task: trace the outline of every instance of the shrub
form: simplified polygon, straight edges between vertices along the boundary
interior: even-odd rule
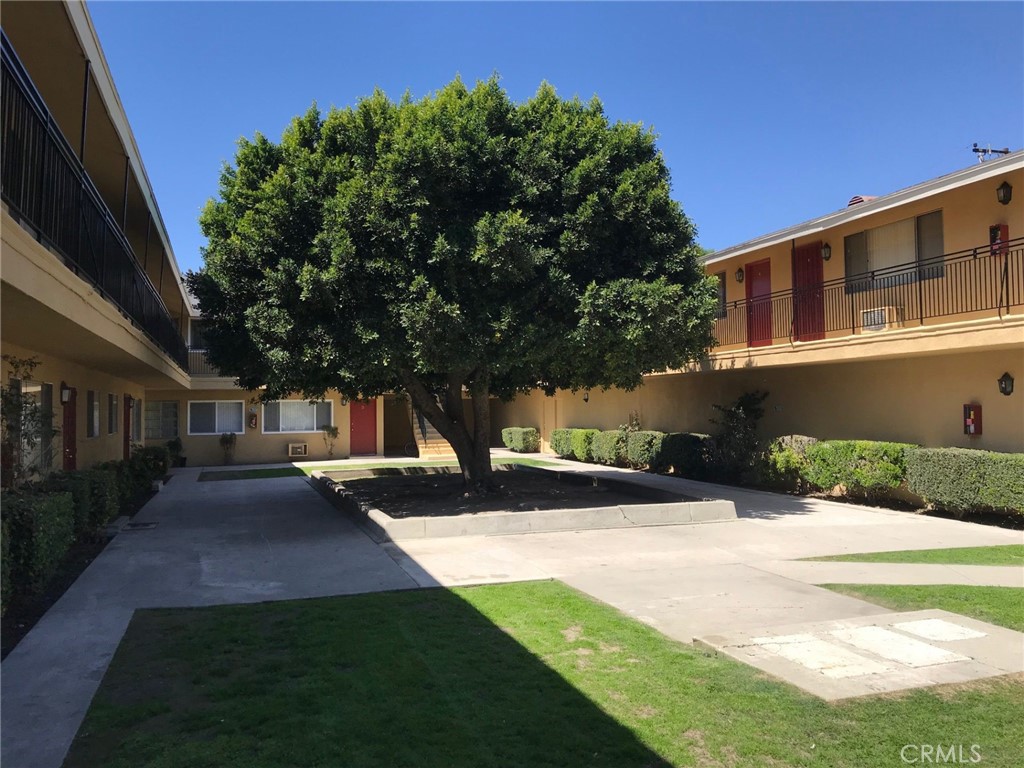
[[[670,471],[674,474],[695,479],[705,479],[708,474],[707,467],[713,443],[712,439],[708,434],[679,432],[666,434],[662,440],[660,451],[653,469],[659,472],[666,472]]]
[[[567,458],[574,456],[571,443],[571,435],[574,430],[568,429],[552,429],[550,444],[552,450],[558,457]]]
[[[74,506],[74,528],[76,536],[84,536],[90,533],[92,529],[91,521],[92,517],[93,493],[90,474],[82,471],[71,471],[69,472],[55,472],[48,476],[43,484],[44,490],[52,492],[68,492],[72,495]]]
[[[636,469],[656,467],[660,464],[660,456],[662,443],[666,434],[658,431],[642,430],[627,433],[626,442],[626,452],[628,464]]]
[[[12,574],[10,552],[10,542],[6,520],[2,520],[0,524],[0,617],[4,614],[8,605],[12,591],[11,580]]]
[[[760,481],[765,484],[799,491],[808,482],[804,479],[808,463],[806,452],[808,447],[818,442],[816,438],[800,435],[789,435],[776,438],[762,455],[758,472]]]
[[[709,458],[708,473],[712,478],[733,482],[754,480],[756,459],[762,451],[757,436],[757,427],[764,413],[762,405],[769,393],[761,391],[743,393],[730,406],[712,405],[721,416],[711,421],[721,426],[721,431],[715,438]]]
[[[94,532],[98,531],[106,524],[117,517],[120,509],[117,479],[115,472],[99,469],[85,470],[82,474],[86,475],[91,489],[91,499],[89,531]]]
[[[570,439],[572,455],[579,461],[586,462],[590,462],[594,461],[593,452],[592,448],[594,437],[599,434],[599,430],[593,429],[572,429]]]
[[[96,465],[96,469],[106,472],[114,476],[118,508],[126,510],[134,499],[143,489],[148,488],[150,482],[147,477],[145,468],[137,461],[112,460]]]
[[[146,478],[151,482],[165,477],[170,467],[171,457],[169,449],[165,446],[141,446],[134,449],[131,460],[137,462],[141,470],[144,470]]]
[[[949,511],[959,516],[970,512],[983,511],[999,511],[1024,515],[1024,454],[1007,454],[961,448],[913,448],[906,452],[907,478],[909,489],[937,508]]]
[[[44,585],[55,572],[74,539],[74,502],[70,493],[37,492],[5,494],[3,514],[10,539],[8,546],[13,589],[18,592],[34,592]]]
[[[897,488],[906,477],[906,451],[914,446],[901,443],[854,440],[830,440],[817,442],[806,447],[805,454],[807,461],[803,476],[810,484],[826,491],[842,484],[849,493],[861,493],[871,497],[884,493],[886,489]]]
[[[530,453],[539,451],[540,445],[540,436],[537,429],[530,427],[526,428],[514,427],[502,429],[502,439],[505,447],[513,451],[523,453]]]
[[[594,462],[611,466],[624,466],[626,461],[626,432],[622,430],[608,430],[599,432],[592,438],[591,451]]]

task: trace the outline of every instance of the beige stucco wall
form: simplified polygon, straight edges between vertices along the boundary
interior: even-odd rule
[[[550,399],[537,391],[508,403],[494,402],[492,409],[492,440],[499,446],[502,426],[534,426],[542,431],[543,449],[548,451],[551,429],[566,427],[615,428],[627,422],[631,411],[638,412],[643,428],[671,431],[715,432],[713,403],[728,404],[745,391],[760,389],[770,392],[761,431],[765,437],[797,433],[823,438],[898,440],[930,446],[958,446],[1008,452],[1024,452],[1024,347],[1019,349],[802,366],[757,368],[649,377],[643,387],[631,392],[591,390],[589,402],[584,404],[581,393],[562,392]],[[962,434],[962,405],[975,402],[983,406],[983,435],[972,438]],[[996,380],[1007,371],[1018,380],[1016,391],[1009,397],[998,394]]]
[[[232,464],[286,463],[293,460],[288,457],[287,446],[291,443],[307,443],[309,456],[297,461],[313,461],[348,458],[350,450],[350,407],[342,404],[340,396],[335,392],[330,393],[326,399],[332,402],[334,424],[339,428],[339,436],[335,444],[333,456],[329,456],[320,431],[305,433],[263,433],[263,407],[258,401],[258,393],[236,389],[202,390],[189,391],[173,390],[147,390],[146,397],[152,401],[178,401],[179,434],[189,466],[212,466],[224,464],[224,455],[219,443],[219,435],[189,435],[187,428],[188,402],[193,401],[243,401],[247,419],[251,408],[256,408],[257,426],[251,429],[247,424],[245,431],[237,435]],[[384,398],[377,398],[377,454],[382,456],[384,448]],[[150,439],[146,444],[165,444],[167,439]],[[302,400],[300,396],[287,399]]]
[[[60,402],[60,386],[62,381],[77,389],[76,425],[77,429],[77,467],[81,470],[99,462],[123,458],[124,417],[123,406],[125,396],[130,395],[139,401],[145,396],[142,384],[106,372],[88,368],[61,358],[17,345],[5,339],[2,345],[3,354],[19,358],[35,358],[40,364],[35,368],[32,378],[35,382],[48,383],[53,386],[54,428],[60,429],[63,422],[63,408]],[[100,428],[98,437],[87,438],[87,390],[96,391],[100,404]],[[108,433],[108,394],[117,395],[118,418],[117,431],[112,434]],[[61,468],[65,435],[59,433],[54,439],[54,468]],[[12,371],[5,361],[2,366],[2,381],[5,386]]]

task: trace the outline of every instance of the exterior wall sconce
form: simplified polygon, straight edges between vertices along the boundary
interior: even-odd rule
[[[590,398],[589,394],[589,390],[585,390],[582,398],[584,403],[588,403]],[[1011,383],[1011,387],[1012,389],[1012,385]]]
[[[998,384],[999,392],[1003,395],[1008,396],[1012,394],[1014,387],[1014,378],[1006,371],[998,380]]]
[[[996,190],[998,202],[1003,205],[1007,205],[1011,202],[1012,196],[1012,187],[1008,182],[1004,181]]]
[[[821,249],[821,254],[823,261],[830,261],[832,254],[832,250],[830,244],[825,242]]]
[[[342,407],[346,407],[349,403],[349,399],[347,397],[343,396],[340,401]]]
[[[742,267],[737,269],[735,274],[735,278],[738,283],[742,283],[744,280],[744,271]]]
[[[63,380],[60,385],[60,401],[63,406],[69,403],[71,395],[71,389]]]

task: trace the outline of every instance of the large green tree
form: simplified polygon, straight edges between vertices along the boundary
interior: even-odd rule
[[[221,172],[219,198],[208,202],[199,220],[208,241],[203,269],[188,278],[204,317],[211,362],[249,388],[263,387],[266,399],[296,392],[313,399],[334,388],[350,398],[401,391],[453,446],[468,484],[480,488],[490,484],[489,397],[510,398],[533,389],[636,387],[644,374],[680,366],[708,348],[717,294],[698,263],[693,226],[670,195],[669,174],[651,131],[640,125],[609,121],[599,101],[563,100],[545,83],[530,100],[516,105],[494,78],[468,89],[459,79],[421,100],[391,101],[379,90],[353,107],[321,114],[315,106],[292,121],[277,144],[260,135],[241,141],[234,161]],[[472,419],[464,413],[464,397],[471,403]]]

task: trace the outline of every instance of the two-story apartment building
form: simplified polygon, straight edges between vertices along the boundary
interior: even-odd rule
[[[495,407],[493,424],[539,426],[545,442],[556,427],[615,428],[636,411],[646,429],[714,432],[712,403],[727,404],[745,391],[769,391],[763,428],[766,435],[805,434],[818,437],[900,440],[931,446],[961,446],[1013,452],[1024,450],[1024,393],[1001,394],[1000,380],[1024,375],[1024,151],[1018,151],[884,196],[855,196],[844,209],[707,255],[705,270],[718,278],[720,302],[715,328],[716,345],[704,361],[685,370],[649,376],[636,392],[561,393],[552,399],[537,394]]]

